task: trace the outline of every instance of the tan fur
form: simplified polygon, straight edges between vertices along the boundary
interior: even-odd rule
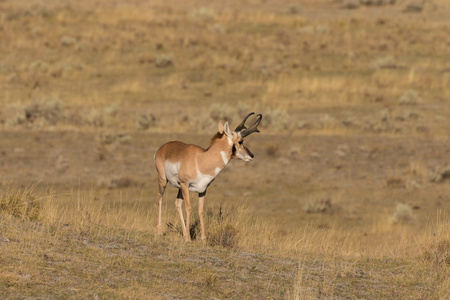
[[[226,156],[229,162],[231,159],[232,148],[229,145],[227,139],[225,135],[222,136],[224,137],[214,140],[208,150],[204,152],[197,155],[196,159],[198,163],[199,170],[202,174],[215,175],[215,169],[218,168],[222,169],[226,166],[224,162],[220,153],[222,151],[226,153]]]
[[[176,199],[176,207],[179,215],[184,237],[186,241],[190,240],[189,228],[191,207],[189,196],[189,190],[194,191],[199,193],[199,211],[201,230],[201,238],[205,240],[205,232],[203,218],[204,195],[208,186],[232,158],[239,158],[247,161],[251,160],[253,156],[249,150],[242,144],[242,138],[239,133],[230,130],[228,124],[219,123],[218,132],[211,140],[211,144],[206,150],[198,146],[177,141],[168,142],[160,147],[155,154],[155,163],[158,174],[159,189],[158,196],[159,215],[158,216],[158,233],[162,234],[161,216],[162,210],[162,200],[167,182],[178,188],[180,197]],[[181,208],[182,200],[185,199],[186,213],[186,224],[185,224]]]
[[[227,155],[229,161],[231,159],[232,149],[229,145],[226,136],[224,135],[220,138],[213,139],[210,147],[206,150],[198,146],[191,144],[186,144],[182,142],[176,141],[169,142],[160,147],[156,153],[155,157],[155,161],[159,174],[163,170],[165,161],[176,163],[177,162],[181,162],[180,169],[178,174],[180,181],[186,181],[193,180],[197,175],[196,162],[198,165],[199,170],[202,174],[215,175],[215,168],[223,169],[225,165],[219,151],[224,151]]]

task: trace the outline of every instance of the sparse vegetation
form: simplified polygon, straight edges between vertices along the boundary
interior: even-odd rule
[[[207,241],[210,246],[219,246],[230,249],[237,247],[239,244],[239,232],[238,225],[240,220],[238,219],[242,218],[242,213],[238,212],[237,208],[233,208],[229,211],[224,211],[222,202],[216,212],[211,209],[208,210],[207,215],[206,221],[208,230],[208,234]]]
[[[155,57],[155,66],[159,68],[164,68],[169,67],[174,65],[174,59],[173,54],[161,54]]]
[[[433,182],[441,182],[449,178],[450,178],[450,165],[441,165],[436,167],[430,172],[429,177],[430,181]]]
[[[144,114],[140,114],[140,115],[135,117],[135,123],[138,129],[143,130],[145,130],[156,124],[156,117],[151,113],[145,113]]]
[[[40,119],[42,119],[53,125],[57,123],[59,120],[64,119],[64,114],[63,109],[59,101],[55,100],[43,100],[38,102],[31,104],[25,107],[24,112],[25,110],[25,120],[32,123]]]
[[[39,217],[41,206],[40,208],[40,203],[36,200],[36,196],[32,194],[32,189],[26,189],[21,191],[20,189],[14,189],[13,191],[5,192],[0,193],[0,212],[5,213],[16,218],[23,220],[27,220],[36,221]]]
[[[232,122],[237,119],[237,112],[236,108],[231,106],[227,104],[220,103],[216,103],[211,106],[210,111],[210,115],[212,119],[216,122],[222,121],[225,122],[227,121],[231,123]]]
[[[308,213],[322,213],[328,210],[332,207],[330,198],[309,198],[311,199],[307,199],[307,200],[303,206],[303,210],[307,212]]]
[[[404,7],[404,12],[411,13],[419,13],[423,10],[425,5],[425,1],[421,0],[411,0],[407,2],[405,8]]]
[[[280,109],[277,109],[273,110],[269,110],[265,115],[265,121],[264,126],[267,127],[271,128],[275,130],[283,131],[289,129],[291,122],[289,114],[285,111]]]
[[[137,180],[131,176],[126,174],[120,176],[112,178],[100,178],[98,181],[98,186],[103,188],[114,189],[122,189],[130,187],[139,185],[139,184],[138,180]]]
[[[439,239],[432,242],[425,250],[423,256],[426,261],[429,262],[438,267],[446,267],[450,266],[450,241],[447,237],[442,239]]]
[[[418,95],[414,90],[407,90],[399,99],[399,104],[404,105],[415,105],[421,102],[421,100]]]
[[[372,62],[372,66],[374,69],[387,68],[395,68],[397,67],[395,59],[391,56],[386,56],[377,59]]]
[[[266,145],[266,153],[268,156],[275,157],[280,155],[280,153],[281,147],[279,143],[278,143],[271,142]]]
[[[413,214],[411,206],[407,204],[402,203],[398,203],[400,204],[397,204],[396,209],[393,216],[393,222],[396,223],[408,223],[412,222],[416,219],[415,218]]]
[[[389,0],[331,1],[302,1],[300,5],[287,1],[199,1],[194,4],[155,0],[44,1],[0,0],[0,245],[1,251],[0,294],[4,298],[112,299],[116,298],[249,299],[269,298],[278,299],[446,299],[450,293],[449,225],[446,220],[450,207],[448,136],[450,131],[448,39],[450,8],[448,1],[393,1]],[[234,161],[219,175],[206,194],[207,240],[183,243],[179,231],[180,224],[173,203],[177,190],[167,186],[163,216],[171,226],[163,237],[155,236],[157,180],[152,159],[157,147],[172,139],[207,147],[219,120],[231,122],[231,128],[251,111],[264,114],[260,133],[244,141],[256,156],[251,163]],[[198,234],[197,201],[192,199],[192,233]]]

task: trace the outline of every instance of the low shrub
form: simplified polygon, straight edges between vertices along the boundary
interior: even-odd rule
[[[65,118],[64,113],[64,109],[59,101],[53,100],[41,100],[43,101],[36,102],[29,105],[24,108],[25,115],[26,121],[32,123],[36,120],[40,118],[45,119],[49,123],[53,125],[59,121]]]
[[[0,195],[0,212],[2,212],[23,220],[29,220],[34,221],[38,219],[40,214],[41,206],[36,200],[35,196],[31,194],[32,193],[27,191],[22,193],[18,192],[12,193],[13,194]]]
[[[155,66],[159,68],[163,68],[170,67],[174,65],[174,58],[173,54],[161,54],[155,57]]]
[[[429,175],[429,179],[431,182],[435,182],[438,183],[450,178],[450,165],[442,165],[444,166],[439,166],[435,168],[431,171]]]
[[[416,219],[415,218],[413,214],[411,206],[407,204],[399,203],[397,206],[393,216],[393,221],[395,224],[400,223],[408,223],[412,222]]]
[[[307,200],[305,204],[303,206],[303,210],[307,212],[308,213],[322,213],[332,208],[331,200],[328,198],[312,198]]]
[[[436,239],[424,249],[423,254],[423,259],[428,262],[432,263],[434,265],[439,267],[446,266],[450,266],[450,238],[443,238],[441,239]]]
[[[407,90],[399,99],[398,101],[400,105],[415,105],[421,102],[421,100],[418,95],[414,90]]]

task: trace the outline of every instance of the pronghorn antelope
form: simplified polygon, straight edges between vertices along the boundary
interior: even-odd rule
[[[246,120],[255,113],[249,113],[234,131],[231,130],[227,121],[224,125],[219,121],[218,127],[218,131],[211,141],[210,145],[206,150],[198,146],[177,141],[172,141],[165,144],[160,147],[155,154],[154,159],[158,175],[159,184],[158,201],[159,212],[157,228],[158,234],[162,234],[161,216],[162,212],[162,201],[166,186],[168,181],[174,187],[179,189],[175,204],[180,218],[183,234],[186,241],[190,241],[190,231],[189,233],[191,207],[189,197],[189,191],[197,192],[199,195],[199,213],[201,229],[201,240],[206,239],[203,217],[203,208],[206,191],[209,186],[228,163],[234,158],[238,158],[247,161],[251,161],[254,156],[248,148],[243,145],[243,139],[247,136],[255,132],[260,132],[257,128],[263,116],[260,114],[253,125],[248,128],[245,125]],[[185,200],[186,218],[186,225],[183,218],[182,205],[182,200]]]

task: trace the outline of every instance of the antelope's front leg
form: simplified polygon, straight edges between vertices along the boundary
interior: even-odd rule
[[[186,216],[186,228],[184,236],[185,236],[185,241],[190,241],[190,217],[191,207],[189,197],[189,192],[187,184],[183,183],[181,183],[181,189],[183,197],[185,202]]]
[[[201,229],[201,240],[205,240],[206,238],[205,230],[204,225],[203,213],[204,207],[204,202],[206,191],[202,193],[199,193],[199,214]]]
[[[181,189],[179,189],[176,201],[175,202],[176,208],[178,212],[180,220],[180,222],[182,229],[183,235],[185,238],[187,234],[186,232],[186,228],[182,210],[182,203],[184,198],[182,193]]]

